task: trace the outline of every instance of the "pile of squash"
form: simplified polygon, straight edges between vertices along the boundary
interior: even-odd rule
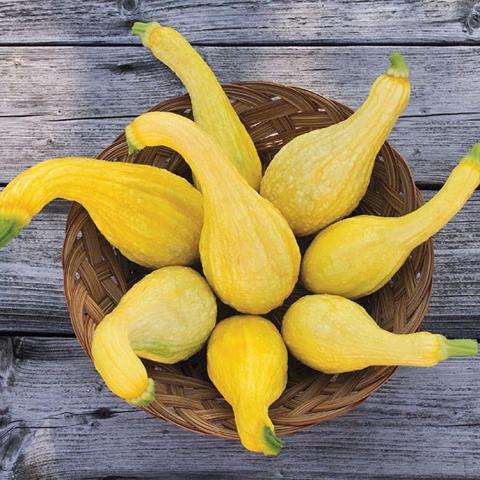
[[[190,44],[176,30],[153,23],[136,23],[132,30],[149,50],[176,73],[190,94],[195,122],[173,113],[154,112],[141,115],[125,128],[130,152],[148,147],[167,146],[180,153],[192,170],[196,187],[170,172],[150,166],[71,157],[45,161],[21,173],[0,193],[0,247],[6,245],[49,202],[58,197],[82,203],[103,235],[130,260],[154,270],[131,289],[95,331],[91,350],[95,366],[112,392],[134,405],[146,406],[155,399],[155,387],[139,357],[169,364],[188,359],[207,343],[208,376],[233,409],[240,440],[248,450],[276,456],[283,446],[268,415],[269,406],[282,394],[287,382],[287,350],[304,364],[323,372],[335,374],[377,365],[431,366],[449,357],[477,355],[476,340],[452,340],[426,332],[398,335],[382,330],[354,299],[373,293],[387,283],[403,264],[412,250],[447,224],[480,184],[480,144],[476,144],[451,173],[443,188],[424,206],[402,217],[391,218],[363,215],[344,219],[355,209],[367,190],[376,155],[408,102],[410,93],[408,65],[398,51],[390,56],[391,67],[376,79],[364,104],[344,122],[298,136],[279,151],[262,176],[261,163],[253,143],[212,71]],[[299,279],[312,294],[297,300],[285,313],[281,333],[271,322],[260,316],[283,304]],[[217,298],[239,312],[217,324]],[[302,259],[296,236],[317,234]],[[200,258],[204,277],[188,266]]]

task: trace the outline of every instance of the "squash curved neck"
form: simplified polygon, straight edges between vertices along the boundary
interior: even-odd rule
[[[160,25],[156,22],[145,23],[136,21],[131,31],[140,37],[144,45],[152,51],[153,55],[172,70],[185,86],[190,96],[194,118],[198,125],[212,135],[228,156],[230,161],[254,189],[258,190],[262,172],[262,166],[253,142],[217,78],[206,62],[182,35],[172,28]]]
[[[62,198],[68,200],[79,201],[89,193],[87,186],[92,174],[104,169],[106,163],[100,160],[76,157],[65,157],[56,159],[46,160],[24,171],[8,184],[0,194],[0,212],[13,211],[29,219],[36,215],[45,205],[56,198]]]
[[[55,198],[63,198],[69,200],[81,200],[87,193],[85,187],[88,183],[92,169],[103,161],[86,158],[70,157],[48,160],[40,163],[28,169],[19,175],[6,186],[0,194],[0,248],[9,243],[31,220],[43,207]]]
[[[394,126],[398,118],[408,103],[410,92],[409,84],[407,79],[392,77],[388,74],[384,74],[377,78],[372,87],[366,100],[352,116],[348,118],[345,122],[349,127],[355,129],[357,138],[360,131],[362,141],[371,144],[382,144]]]
[[[263,453],[267,456],[275,456],[279,454],[283,446],[283,442],[274,432],[274,427],[268,415],[268,408],[254,405],[244,404],[235,408],[235,420],[240,438],[243,445],[249,450]]]
[[[146,47],[151,49],[153,54],[176,74],[185,86],[190,96],[195,111],[200,112],[210,109],[215,104],[217,109],[225,100],[226,96],[221,86],[209,66],[184,37],[174,29],[156,23],[146,24],[144,28],[140,28],[141,23],[137,22],[134,27],[134,33],[139,35]]]
[[[442,228],[463,206],[480,184],[480,163],[474,162],[467,156],[454,168],[446,182],[436,195],[424,205],[413,212],[398,218],[397,220],[398,238],[402,241],[406,242],[413,248],[419,245],[427,240]]]
[[[177,114],[166,112],[150,112],[137,117],[126,129],[126,136],[130,147],[134,150],[146,147],[165,146],[171,148],[180,154],[188,164],[206,196],[211,195],[213,191],[222,192],[227,192],[229,198],[233,198],[236,191],[243,187],[249,187],[243,178],[229,161],[220,146],[214,140],[192,121]]]
[[[100,374],[111,391],[120,397],[135,405],[146,406],[154,399],[154,383],[148,377],[145,367],[135,353],[130,343],[128,332],[130,316],[124,312],[122,316],[115,312],[106,316],[95,331],[92,343],[92,355],[95,367]]]
[[[476,340],[464,339],[450,340],[441,335],[424,332],[419,332],[408,334],[394,334],[386,331],[385,353],[389,356],[389,361],[384,365],[413,366],[427,367],[435,365],[440,362],[450,357],[469,357],[478,355],[478,344]]]

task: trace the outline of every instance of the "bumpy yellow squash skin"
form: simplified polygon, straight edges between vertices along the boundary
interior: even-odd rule
[[[350,118],[337,124],[301,135],[284,146],[273,159],[266,171],[261,183],[261,194],[272,202],[284,215],[296,235],[301,236],[315,233],[333,222],[350,214],[359,203],[367,190],[376,156],[401,113],[407,105],[410,94],[410,86],[408,78],[408,68],[399,52],[390,55],[392,67],[375,81],[365,102]]]
[[[169,364],[187,359],[204,345],[215,325],[217,310],[216,300],[206,281],[196,272],[188,267],[172,266],[157,270],[145,277],[127,292],[113,311],[107,315],[95,330],[91,350],[95,366],[112,392],[131,403],[142,406],[148,405],[154,398],[154,381],[148,378],[146,369],[138,357]]]
[[[363,215],[339,221],[318,234],[304,255],[302,264],[301,277],[306,288],[315,293],[326,293],[339,295],[353,299],[373,293],[387,283],[403,264],[414,248],[424,242],[439,230],[458,212],[480,184],[480,144],[476,144],[452,172],[442,189],[427,203],[415,211],[404,216],[392,218]]]
[[[476,340],[448,340],[441,335],[422,332],[399,335],[381,329],[361,306],[350,300],[337,296],[327,294],[306,296],[295,302],[288,310],[283,319],[282,334],[290,352],[299,360],[310,367],[325,373],[336,374],[358,370],[371,366],[394,366],[399,365],[425,367],[433,366],[449,357],[456,356],[476,356],[478,347]]]
[[[151,112],[139,116],[126,130],[127,141],[132,149],[141,149],[147,146],[167,146],[179,152],[190,166],[202,189],[204,204],[204,222],[200,242],[200,255],[205,275],[221,300],[243,313],[262,314],[280,306],[293,289],[298,277],[300,258],[297,242],[287,222],[272,204],[255,192],[225,157],[223,150],[199,127],[187,118],[169,112]]]
[[[150,49],[154,56],[175,72],[185,86],[191,98],[194,120],[221,145],[227,155],[227,159],[233,163],[239,172],[256,191],[259,187],[262,173],[261,163],[254,144],[252,140],[211,69],[198,53],[180,33],[173,29],[154,22],[149,23],[135,22],[132,31],[139,36],[144,46]]]
[[[60,198],[75,201],[83,205],[103,235],[129,259],[141,265],[152,268],[175,264],[188,265],[197,259],[200,234],[203,222],[202,195],[184,179],[165,170],[150,166],[85,158],[69,157],[44,161],[25,171],[15,178],[0,194],[0,248],[14,238],[46,204],[56,198]]]
[[[268,415],[269,407],[282,393],[286,386],[288,354],[280,334],[273,324],[262,317],[245,315],[237,315],[222,321],[216,326],[209,340],[207,351],[207,364],[209,377],[228,403],[232,406],[240,439],[245,448],[254,452],[261,452],[269,456],[278,455],[284,443],[274,434],[274,426]]]

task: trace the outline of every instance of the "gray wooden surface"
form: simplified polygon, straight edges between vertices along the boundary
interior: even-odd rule
[[[117,135],[132,118],[164,98],[184,92],[180,82],[143,47],[39,47],[0,47],[0,74],[2,82],[0,143],[10,154],[1,161],[0,182],[8,182],[19,170],[50,156],[72,155],[94,155]],[[459,157],[465,153],[480,130],[480,112],[478,84],[480,46],[465,47],[401,47],[410,64],[413,88],[411,101],[391,136],[392,142],[410,161],[417,179],[422,184],[438,184],[444,180]],[[298,85],[337,99],[353,107],[358,107],[367,94],[372,81],[387,68],[391,47],[209,47],[198,48],[223,82],[258,79]],[[11,130],[19,133],[12,137]]]
[[[430,199],[464,151],[480,137],[480,2],[476,0],[374,1],[350,0],[188,1],[108,0],[80,2],[53,0],[2,0],[0,8],[0,188],[24,168],[49,157],[68,155],[94,155],[110,142],[132,117],[167,97],[184,92],[172,74],[153,59],[128,32],[133,20],[155,19],[180,29],[201,51],[224,83],[259,78],[303,86],[358,107],[376,75],[385,69],[387,53],[397,48],[406,54],[412,70],[413,99],[390,137],[392,142],[408,159],[425,196]],[[108,391],[73,337],[62,292],[60,251],[68,203],[57,201],[48,206],[12,244],[0,251],[0,479],[114,479],[118,478],[199,479],[480,479],[480,388],[478,359],[455,360],[431,369],[399,369],[391,381],[351,414],[287,438],[287,446],[279,458],[267,459],[244,452],[237,444],[181,431],[123,403]],[[435,291],[424,328],[453,337],[480,337],[480,197],[477,193],[455,220],[436,236]]]

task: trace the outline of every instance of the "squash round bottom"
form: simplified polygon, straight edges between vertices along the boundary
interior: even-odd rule
[[[130,286],[148,272],[129,262],[102,237],[85,211],[75,203],[69,213],[63,252],[65,294],[74,330],[78,340],[89,356],[94,327],[113,309]],[[278,150],[294,137],[316,128],[325,127],[347,118],[353,111],[339,103],[303,89],[266,82],[244,82],[223,87],[254,141],[265,168]],[[361,371],[333,376],[311,370],[290,357],[288,387],[271,408],[270,415],[279,436],[291,433],[343,414],[353,409],[386,382],[395,371],[395,367],[372,367]],[[231,409],[209,380],[206,371],[206,355],[204,349],[187,361],[174,365],[163,365],[145,361],[147,369],[156,386],[156,399],[146,410],[153,415],[191,431],[232,439],[238,438]],[[415,332],[422,322],[430,301],[433,270],[433,242],[428,241],[413,251],[406,263],[385,287],[360,302],[383,328],[398,333]],[[386,216],[398,216],[414,210],[424,202],[407,165],[398,153],[385,143],[377,157],[369,189],[356,212]],[[98,158],[114,161],[138,162],[162,167],[191,179],[191,173],[181,157],[166,148],[148,148],[129,157],[125,138],[121,134]],[[171,111],[191,118],[191,104],[187,95],[170,99],[154,107],[153,111]],[[306,292],[299,285],[283,306],[266,316],[279,325],[285,309]],[[231,308],[219,304],[219,318],[225,318],[235,313]],[[300,238],[302,252],[313,237]]]

